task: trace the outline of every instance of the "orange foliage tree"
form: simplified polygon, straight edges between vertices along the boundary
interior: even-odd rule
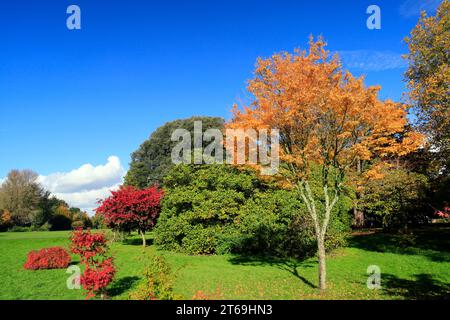
[[[360,159],[368,160],[377,157],[384,157],[404,155],[418,148],[424,139],[418,132],[406,132],[407,114],[405,106],[391,101],[381,101],[378,97],[379,87],[365,87],[362,78],[355,78],[350,73],[343,70],[339,58],[335,56],[331,57],[322,38],[315,42],[311,37],[309,51],[296,50],[294,54],[284,53],[274,55],[268,59],[259,59],[256,66],[255,77],[249,82],[248,90],[253,96],[251,104],[240,108],[234,107],[232,120],[227,124],[227,128],[279,130],[280,168],[278,175],[283,184],[297,191],[313,220],[318,249],[319,271],[319,285],[321,289],[326,289],[326,264],[325,239],[330,217],[343,189],[346,175]],[[321,175],[319,193],[311,190],[312,166],[320,168]]]

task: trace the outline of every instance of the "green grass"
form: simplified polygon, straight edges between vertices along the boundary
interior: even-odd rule
[[[350,239],[348,247],[337,250],[328,256],[328,290],[322,294],[317,288],[317,259],[309,259],[304,261],[289,259],[276,259],[264,257],[220,256],[191,256],[167,252],[159,252],[165,256],[176,272],[175,293],[189,299],[198,291],[214,292],[219,288],[223,299],[417,299],[450,298],[450,227],[445,225],[438,227],[426,228],[415,231],[416,236],[413,242],[407,242],[402,238],[379,233],[354,236]],[[67,274],[62,270],[27,271],[22,268],[29,250],[53,246],[68,246],[68,232],[30,232],[28,233],[0,233],[0,299],[85,299],[81,290],[68,290],[66,286]],[[116,259],[118,273],[110,291],[111,299],[126,299],[139,282],[147,260],[157,249],[153,245],[143,250],[139,244],[139,240],[136,236],[125,244],[112,244],[111,249]],[[382,290],[369,290],[366,286],[368,265],[378,265],[381,269]],[[75,265],[79,261],[74,257]]]

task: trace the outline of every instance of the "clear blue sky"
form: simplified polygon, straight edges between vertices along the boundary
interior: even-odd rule
[[[196,115],[229,116],[229,109],[234,102],[245,97],[245,82],[251,76],[256,58],[269,56],[274,52],[306,46],[308,35],[324,35],[331,51],[343,51],[345,65],[356,74],[367,74],[367,84],[383,85],[382,98],[400,99],[404,86],[402,82],[404,65],[398,57],[407,50],[402,41],[417,21],[420,8],[435,9],[437,1],[424,2],[419,0],[273,1],[254,0],[156,1],[45,0],[31,1],[2,1],[0,8],[0,177],[4,177],[11,168],[30,168],[44,175],[72,170],[86,163],[103,164],[109,155],[117,155],[127,168],[130,153],[157,127],[170,120]],[[66,28],[66,7],[71,4],[80,5],[82,30],[72,32]],[[372,3],[381,7],[382,30],[366,29],[366,9]]]

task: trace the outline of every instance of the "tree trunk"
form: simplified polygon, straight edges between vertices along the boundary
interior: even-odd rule
[[[353,209],[354,220],[353,223],[354,226],[360,228],[364,227],[365,223],[365,221],[364,212],[358,209],[356,204]]]
[[[144,249],[146,247],[146,243],[145,232],[141,230],[139,231],[140,233],[142,238],[143,244]]]
[[[318,252],[319,272],[319,286],[320,290],[325,290],[326,288],[326,258],[325,245],[323,237],[319,236],[318,243]]]

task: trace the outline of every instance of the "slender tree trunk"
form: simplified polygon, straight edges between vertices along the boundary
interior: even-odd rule
[[[365,222],[364,212],[358,207],[363,194],[359,191],[356,191],[356,197],[353,210],[354,217],[354,221],[353,222],[354,226],[360,228],[364,226]],[[360,177],[362,173],[362,168],[363,164],[361,160],[357,159],[357,173]]]
[[[319,272],[319,286],[320,290],[325,290],[326,288],[326,258],[325,245],[323,237],[319,236],[318,243],[318,252]]]
[[[146,247],[146,243],[145,232],[141,230],[138,231],[140,232],[142,239],[144,249]]]

